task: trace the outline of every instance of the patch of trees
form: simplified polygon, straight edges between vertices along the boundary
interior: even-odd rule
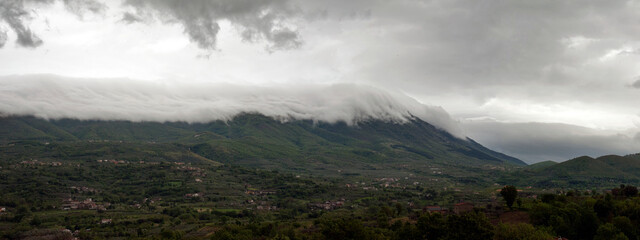
[[[542,196],[541,201],[535,203],[529,210],[531,221],[534,225],[540,229],[549,229],[557,236],[561,236],[570,239],[639,239],[640,219],[640,199],[634,193],[635,187],[629,186],[622,186],[615,192],[615,196],[609,194],[593,197],[583,197],[547,194]],[[624,194],[626,188],[627,194]]]

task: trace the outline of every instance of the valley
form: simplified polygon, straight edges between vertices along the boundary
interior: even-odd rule
[[[258,235],[269,238],[285,235],[290,239],[327,238],[322,219],[333,219],[325,224],[335,224],[336,216],[347,225],[352,221],[372,222],[359,233],[384,238],[397,238],[400,230],[389,227],[405,222],[409,228],[434,209],[448,217],[440,221],[462,215],[490,225],[501,223],[532,223],[529,216],[543,195],[601,196],[621,184],[638,184],[637,156],[606,156],[598,158],[581,157],[561,163],[548,162],[527,166],[522,161],[488,149],[470,139],[458,139],[420,120],[402,124],[377,121],[362,122],[355,126],[298,121],[281,122],[255,114],[246,114],[227,122],[220,121],[207,124],[61,120],[49,121],[28,117],[5,118],[1,120],[0,172],[3,212],[0,216],[0,230],[5,238],[25,238],[29,236],[74,236],[83,239],[118,238],[153,238],[222,239],[220,235],[231,230],[233,237],[250,229],[249,240]],[[505,185],[515,185],[519,190],[519,203],[516,211],[508,210],[498,191]],[[485,221],[467,213],[479,212],[488,217]],[[462,203],[469,204],[470,208],[458,210]]]

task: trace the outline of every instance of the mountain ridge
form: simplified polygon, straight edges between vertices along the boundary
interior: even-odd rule
[[[532,185],[540,187],[581,186],[605,186],[610,182],[634,184],[640,183],[640,159],[637,154],[625,155],[627,156],[611,155],[606,155],[595,158],[588,156],[581,156],[559,163],[549,162],[549,161],[531,165],[513,173],[509,176],[503,177],[502,182],[518,182],[523,185]]]
[[[229,121],[214,121],[209,123],[157,122],[106,121],[92,120],[86,121],[69,119],[53,120],[45,120],[33,117],[6,117],[0,119],[0,141],[5,142],[32,140],[64,142],[103,141],[160,142],[182,144],[197,154],[213,160],[246,162],[252,159],[297,159],[315,159],[319,161],[334,161],[339,160],[352,163],[363,162],[386,162],[394,160],[413,162],[428,161],[450,164],[467,164],[471,165],[496,164],[527,165],[518,159],[493,151],[470,139],[460,139],[447,132],[417,118],[407,123],[396,123],[372,120],[350,126],[345,123],[327,123],[305,120],[282,122],[260,114],[242,114]]]

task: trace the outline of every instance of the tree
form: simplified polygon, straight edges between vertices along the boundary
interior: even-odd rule
[[[503,187],[500,193],[505,200],[509,208],[512,209],[513,204],[515,201],[517,197],[517,190],[515,186],[508,185],[508,186]]]
[[[605,200],[600,199],[595,203],[593,207],[594,211],[598,216],[599,218],[603,220],[609,218],[612,214],[614,209],[613,202],[612,203],[610,196],[609,198],[605,198]],[[609,196],[611,195],[606,195]]]
[[[446,227],[447,231],[444,239],[466,239],[470,240],[491,239],[493,238],[494,231],[493,227],[489,221],[483,213],[475,212],[469,212],[462,215],[449,215],[446,219]]]
[[[624,216],[618,216],[612,219],[614,220],[612,221],[613,225],[623,233],[630,239],[638,239],[638,235],[637,233],[638,231],[634,226],[632,222],[628,217]]]
[[[319,225],[320,231],[324,238],[329,240],[334,239],[346,240],[349,239],[373,239],[377,237],[374,234],[369,228],[365,228],[363,224],[360,220],[352,218],[332,217],[334,218],[325,218],[319,221]]]
[[[637,187],[633,186],[623,186],[625,187],[621,189],[623,195],[627,197],[634,197],[638,195],[638,191]]]
[[[496,227],[494,239],[497,240],[516,240],[520,239],[533,240],[548,240],[553,238],[553,236],[547,232],[543,230],[536,229],[533,225],[525,223],[509,224],[501,224]]]
[[[598,228],[596,236],[592,239],[597,240],[628,240],[628,237],[618,229],[612,224],[611,223],[607,223],[602,225]]]
[[[439,213],[426,213],[419,217],[416,225],[417,225],[418,230],[425,239],[439,239],[443,237],[446,233],[446,222],[444,217]]]
[[[402,215],[403,210],[404,208],[401,203],[397,203],[395,204],[396,212],[396,216],[398,216]]]

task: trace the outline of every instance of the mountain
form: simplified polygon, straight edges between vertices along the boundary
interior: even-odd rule
[[[530,170],[537,170],[546,168],[554,165],[559,163],[552,161],[542,161],[544,162],[540,162],[526,166],[525,169]]]
[[[95,144],[109,142],[109,153],[132,151],[131,146],[137,146],[138,151],[154,152],[155,156],[163,155],[157,151],[149,150],[161,145],[178,152],[184,151],[216,162],[237,164],[258,167],[315,172],[323,172],[327,170],[342,170],[360,173],[364,171],[389,168],[401,165],[428,167],[453,165],[467,167],[479,167],[485,165],[503,165],[514,166],[526,164],[518,159],[493,151],[470,139],[460,139],[417,118],[403,124],[376,120],[365,121],[353,126],[342,123],[331,124],[311,121],[291,121],[283,122],[258,114],[241,114],[227,122],[217,121],[204,124],[190,124],[182,122],[174,122],[84,121],[70,119],[54,120],[49,121],[32,117],[7,117],[0,119],[0,143],[6,144],[35,143],[49,142],[70,148],[79,153],[73,156],[97,156],[81,152],[99,151]]]
[[[625,183],[636,184],[640,183],[640,159],[637,154],[624,156],[612,155],[608,155],[595,158],[584,156],[579,157],[559,163],[544,162],[528,166],[522,170],[514,173],[504,179],[503,182],[520,182],[520,184],[534,185],[541,187],[584,186],[604,186],[609,185],[616,186],[621,183]]]

